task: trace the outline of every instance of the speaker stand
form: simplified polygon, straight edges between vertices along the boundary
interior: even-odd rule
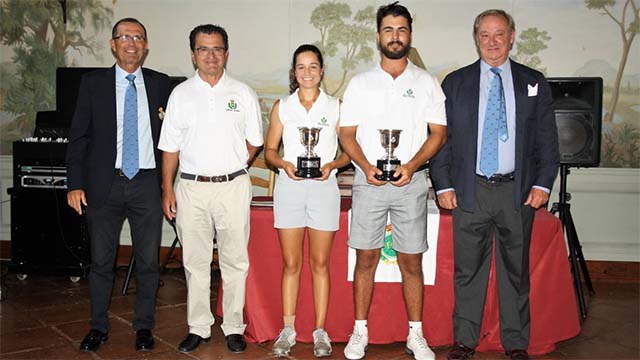
[[[166,267],[168,263],[171,259],[177,244],[179,244],[182,248],[182,244],[179,239],[175,223],[175,218],[169,221],[176,235],[172,244],[167,254],[162,262],[160,266],[159,273],[162,274],[166,272]],[[127,268],[127,273],[122,288],[121,292],[123,295],[127,295],[130,281],[132,276],[135,263],[135,259],[132,254],[129,264]]]
[[[169,221],[173,229],[176,236],[175,237],[169,250],[162,263],[160,267],[160,272],[161,274],[165,272],[166,272],[166,267],[168,263],[172,258],[172,256],[177,244],[179,244],[182,248],[182,244],[178,236],[175,221],[175,219],[173,219]]]
[[[571,197],[571,193],[567,193],[567,177],[570,172],[569,165],[560,164],[560,179],[559,202],[553,204],[551,211],[552,214],[558,214],[563,226],[564,231],[566,235],[569,251],[574,286],[580,310],[581,317],[586,320],[587,314],[586,305],[581,282],[580,270],[584,278],[585,283],[590,295],[595,294],[586,264],[571,213],[569,201]]]

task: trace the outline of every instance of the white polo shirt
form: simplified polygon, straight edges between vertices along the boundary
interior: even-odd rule
[[[297,157],[305,153],[306,149],[301,142],[298,127],[314,127],[322,129],[319,134],[319,139],[317,144],[314,148],[314,152],[321,158],[321,166],[335,159],[338,144],[337,137],[336,128],[339,117],[339,102],[337,98],[327,95],[321,90],[320,94],[308,112],[299,100],[298,90],[292,94],[280,100],[279,107],[279,117],[283,127],[283,133],[282,137],[284,152],[283,159],[297,165]]]
[[[342,99],[340,127],[357,126],[356,139],[368,161],[375,166],[377,159],[382,158],[385,152],[380,143],[379,129],[395,129],[402,130],[399,139],[399,144],[394,153],[403,165],[412,159],[426,141],[428,134],[428,123],[446,125],[445,96],[436,78],[409,61],[403,73],[395,79],[378,64],[372,70],[356,75],[350,82]]]
[[[229,174],[246,167],[249,154],[247,150],[245,140],[257,147],[263,144],[261,113],[257,96],[251,88],[227,75],[226,70],[217,84],[213,87],[200,78],[197,71],[194,76],[176,87],[170,95],[159,141],[159,149],[169,152],[179,152],[180,171],[189,174],[209,176]]]

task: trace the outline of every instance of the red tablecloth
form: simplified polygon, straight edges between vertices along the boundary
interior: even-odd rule
[[[557,342],[576,336],[580,331],[580,323],[563,234],[560,221],[546,210],[538,210],[535,216],[530,255],[531,293],[531,334],[529,354],[543,354],[553,351]],[[282,326],[281,293],[281,281],[282,261],[277,233],[273,226],[273,213],[271,207],[251,207],[251,233],[249,245],[250,267],[247,282],[245,320],[248,325],[245,334],[249,341],[262,342],[274,339]],[[452,218],[450,212],[442,211],[440,218],[437,258],[436,282],[434,286],[424,286],[423,332],[430,346],[441,346],[453,343],[452,313],[453,309],[453,263]],[[347,213],[351,200],[344,199],[342,205],[339,230],[334,241],[331,258],[331,291],[326,328],[333,341],[346,342],[352,330],[354,318],[352,283],[347,281]],[[369,343],[376,344],[406,341],[407,329],[407,319],[401,291],[401,283],[376,283],[369,318]],[[492,263],[480,342],[477,351],[503,351],[500,341],[498,303],[494,265]],[[314,323],[314,313],[310,272],[307,253],[308,249],[305,241],[305,259],[302,271],[296,318],[298,341],[311,342]],[[217,313],[222,316],[221,301],[219,296]]]

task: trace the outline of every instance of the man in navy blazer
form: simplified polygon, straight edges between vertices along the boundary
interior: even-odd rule
[[[158,254],[162,230],[161,184],[161,153],[157,148],[161,123],[169,93],[169,79],[167,75],[141,67],[148,50],[146,29],[137,19],[125,18],[114,24],[110,45],[117,62],[113,67],[88,73],[82,78],[75,112],[69,134],[69,142],[67,152],[68,204],[81,215],[85,207],[91,242],[91,268],[89,278],[91,305],[91,329],[80,345],[81,351],[94,351],[108,339],[109,325],[108,310],[114,279],[114,266],[122,226],[125,218],[129,221],[133,245],[133,255],[136,261],[136,302],[133,326],[136,331],[136,350],[151,350],[155,344],[151,331],[154,325],[155,302],[159,279]],[[124,140],[128,135],[134,146],[125,145]],[[122,164],[128,162],[136,166],[124,168]]]
[[[492,241],[495,234],[496,248],[496,265],[500,310],[500,328],[502,344],[510,359],[527,359],[530,328],[529,303],[529,246],[535,210],[547,202],[559,165],[558,137],[550,89],[543,74],[509,59],[509,53],[515,39],[515,24],[510,15],[501,10],[488,10],[477,16],[474,25],[474,38],[480,59],[474,63],[449,74],[441,84],[445,94],[448,125],[448,140],[444,147],[430,162],[430,170],[440,206],[453,211],[455,272],[454,277],[455,304],[453,316],[455,344],[448,355],[448,359],[467,359],[472,356],[479,338],[492,253]],[[488,119],[495,115],[495,122]]]

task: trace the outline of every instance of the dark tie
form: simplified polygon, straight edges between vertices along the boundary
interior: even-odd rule
[[[498,168],[498,139],[505,143],[508,139],[508,134],[506,118],[506,109],[504,91],[500,74],[501,70],[498,68],[490,68],[495,75],[492,81],[488,98],[483,127],[480,161],[480,169],[487,178],[495,174]]]
[[[134,81],[137,76],[130,74],[125,77],[129,82],[128,86],[125,93],[124,109],[123,132],[122,163],[122,171],[127,178],[132,179],[139,171],[138,129],[137,102],[137,91]]]

